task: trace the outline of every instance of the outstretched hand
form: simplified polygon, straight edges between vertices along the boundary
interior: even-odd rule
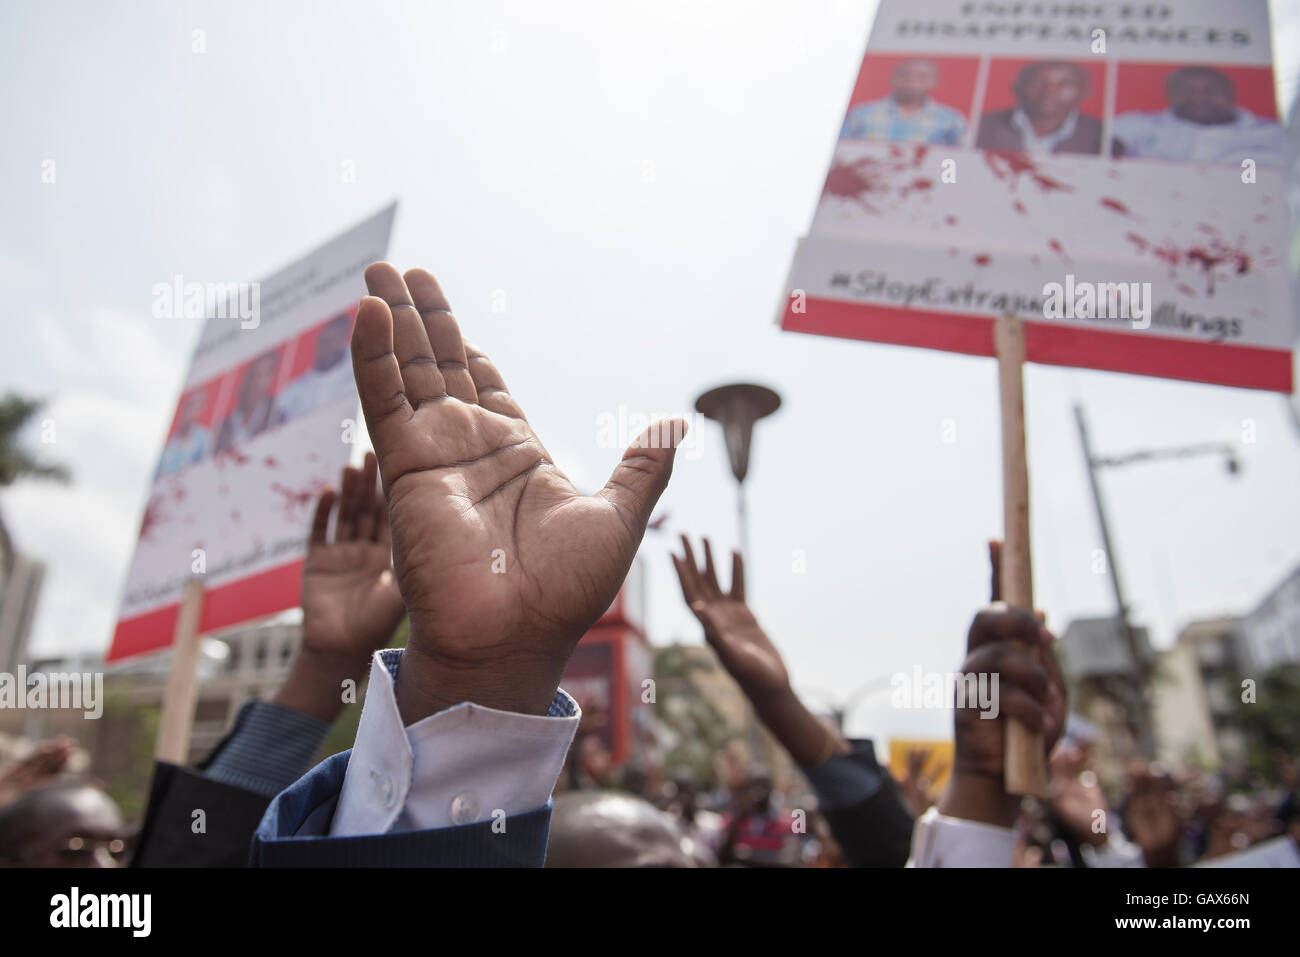
[[[555,465],[489,358],[465,342],[435,277],[421,268],[402,274],[385,262],[365,270],[369,296],[362,299],[351,344],[354,372],[388,503],[398,584],[410,617],[410,636],[397,681],[397,702],[407,723],[467,699],[503,710],[545,714],[575,644],[613,601],[640,544],[651,511],[666,486],[686,423],[681,418],[655,423],[628,449],[606,486],[592,496],[583,496]]]
[[[813,767],[853,749],[837,730],[811,713],[791,688],[789,673],[777,648],[762,629],[746,603],[744,562],[740,552],[733,552],[731,588],[725,593],[717,581],[710,542],[704,538],[705,566],[699,568],[689,539],[683,534],[684,556],[672,556],[685,600],[704,628],[705,638],[729,674],[737,681],[762,721],[800,766]]]
[[[709,540],[703,539],[705,561],[702,569],[698,565],[689,539],[682,534],[683,556],[671,555],[686,602],[703,627],[706,639],[726,669],[751,699],[789,690],[789,676],[780,654],[758,623],[745,601],[744,562],[740,552],[733,552],[731,588],[725,593],[718,582]]]
[[[318,499],[304,561],[301,588],[303,644],[289,673],[273,700],[275,704],[331,722],[342,708],[347,681],[355,687],[365,675],[370,655],[390,641],[405,612],[392,569],[389,529],[385,504],[377,491],[375,455],[368,453],[362,468],[344,467],[339,490],[326,489]],[[331,513],[336,513],[333,537],[328,536]]]
[[[391,542],[386,507],[376,488],[377,462],[373,453],[367,453],[362,470],[351,467],[343,469],[340,491],[328,490],[319,497],[304,563],[301,596],[304,618],[303,646],[306,650],[325,655],[351,656],[364,662],[373,651],[384,646],[394,633],[405,611],[391,567]],[[333,540],[327,537],[330,514],[338,506]]]

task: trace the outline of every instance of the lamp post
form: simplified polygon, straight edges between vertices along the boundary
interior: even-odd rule
[[[775,412],[782,403],[778,393],[765,387],[752,384],[733,384],[712,389],[697,397],[695,407],[698,412],[722,425],[731,470],[737,482],[737,507],[741,556],[749,559],[749,544],[748,523],[744,491],[744,482],[748,472],[754,422]]]
[[[1119,626],[1131,659],[1131,698],[1126,707],[1131,727],[1136,731],[1139,752],[1147,761],[1155,758],[1155,745],[1146,693],[1149,669],[1130,621],[1097,474],[1098,469],[1152,461],[1187,458],[1211,454],[1224,456],[1229,474],[1234,475],[1241,470],[1236,448],[1230,444],[1213,442],[1153,449],[1142,449],[1116,456],[1098,456],[1093,453],[1082,406],[1075,404],[1074,412],[1085,460],[1097,518],[1107,559]]]
[[[741,383],[717,387],[700,395],[695,402],[696,411],[722,425],[731,471],[737,482],[737,507],[740,553],[747,561],[750,557],[748,523],[744,491],[744,481],[748,473],[754,423],[774,412],[781,406],[781,398],[775,391],[759,385]],[[762,746],[756,717],[751,707],[748,734],[751,753],[758,760]],[[747,590],[752,578],[752,573],[747,582]]]

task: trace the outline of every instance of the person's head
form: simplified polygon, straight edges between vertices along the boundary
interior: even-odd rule
[[[555,795],[547,853],[546,868],[593,867],[687,867],[710,866],[716,863],[711,854],[686,834],[677,820],[641,798],[618,792],[573,791]]]
[[[1166,95],[1171,111],[1180,118],[1197,124],[1211,125],[1231,122],[1235,116],[1235,91],[1232,81],[1221,71],[1209,67],[1197,66],[1177,70],[1169,74],[1165,84]]]
[[[642,796],[647,792],[649,781],[646,769],[639,765],[629,763],[623,770],[620,781],[622,789],[631,794]]]
[[[773,784],[770,773],[760,768],[751,771],[747,776],[737,795],[738,814],[766,814],[770,807]]]
[[[688,775],[680,774],[675,776],[672,782],[673,798],[672,805],[683,819],[689,822],[693,822],[698,809],[699,789],[694,779]]]
[[[350,343],[351,317],[346,313],[333,319],[320,330],[316,340],[314,354],[314,369],[322,371],[332,368],[347,357]]]
[[[933,61],[921,59],[904,60],[896,66],[891,76],[892,96],[897,103],[905,105],[920,105],[939,82],[939,69]]]
[[[0,866],[63,867],[114,867],[124,852],[128,837],[117,805],[101,790],[86,783],[59,783],[29,791],[0,812]]]
[[[1035,123],[1060,125],[1090,94],[1090,83],[1087,71],[1081,65],[1060,61],[1039,61],[1025,65],[1019,72],[1012,89],[1022,110]]]
[[[239,407],[246,414],[257,408],[259,404],[270,398],[278,365],[278,350],[271,350],[256,357],[246,369],[240,386],[239,399]]]

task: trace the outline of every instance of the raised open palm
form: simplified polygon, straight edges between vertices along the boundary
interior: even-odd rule
[[[733,552],[733,568],[730,592],[723,592],[718,582],[709,541],[704,539],[705,561],[703,569],[698,568],[690,540],[683,534],[684,556],[672,555],[685,600],[704,628],[706,639],[730,674],[751,698],[784,691],[789,688],[789,676],[779,652],[758,623],[745,601],[744,570],[743,559],[739,552]]]
[[[376,457],[368,452],[362,469],[344,468],[339,491],[326,490],[318,501],[303,569],[301,601],[303,609],[304,648],[317,653],[364,659],[389,641],[405,612],[392,570],[389,527],[384,500],[376,493]],[[338,507],[333,540],[327,537],[330,514]]]
[[[418,268],[401,275],[388,263],[376,263],[365,271],[370,296],[362,300],[352,341],[354,372],[388,501],[397,580],[411,620],[411,635],[398,680],[398,700],[405,716],[469,699],[507,710],[544,713],[575,644],[590,625],[608,608],[627,574],[651,512],[669,479],[676,447],[686,428],[682,419],[654,424],[628,449],[607,485],[593,496],[582,496],[553,462],[488,358],[465,342],[435,277]]]

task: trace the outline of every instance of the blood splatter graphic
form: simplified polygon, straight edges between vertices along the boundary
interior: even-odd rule
[[[264,459],[264,465],[268,468],[278,468],[278,461],[272,456],[266,456]]]
[[[239,523],[241,519],[241,514],[240,510],[232,510],[230,514],[231,520],[236,523]]]
[[[984,159],[995,178],[1008,182],[1013,190],[1017,188],[1022,178],[1027,175],[1045,194],[1056,191],[1073,193],[1073,186],[1044,173],[1036,162],[1026,154],[1006,151],[991,151],[984,151]]]
[[[1250,273],[1255,264],[1254,256],[1244,248],[1244,238],[1231,244],[1219,236],[1212,226],[1202,223],[1197,226],[1198,231],[1211,234],[1209,239],[1189,246],[1183,246],[1169,240],[1156,244],[1135,233],[1126,233],[1126,238],[1137,246],[1140,252],[1147,252],[1168,266],[1172,277],[1176,277],[1180,269],[1186,267],[1195,269],[1205,281],[1206,296],[1214,296],[1216,282],[1231,275],[1242,275]],[[1192,287],[1184,281],[1177,288],[1185,293],[1190,293]]]
[[[1023,202],[1018,200],[1013,203],[1013,209],[1018,213],[1024,215],[1026,212],[1026,208]]]
[[[216,456],[215,460],[220,466],[226,460],[232,461],[237,465],[242,466],[251,461],[251,457],[235,448],[231,448],[223,451]]]
[[[1062,259],[1066,263],[1070,265],[1071,261],[1066,253],[1063,244],[1057,239],[1053,238],[1048,241],[1048,247]]]
[[[141,541],[151,540],[150,536],[155,528],[170,521],[171,515],[163,510],[163,500],[161,496],[154,496],[148,501],[142,520],[139,535]]]
[[[983,267],[988,266],[992,260],[990,254],[982,253],[974,256],[972,261],[976,266]]]
[[[958,218],[953,215],[949,215],[945,217],[945,223],[950,226],[954,226],[958,224]]]
[[[1126,216],[1132,216],[1131,212],[1128,206],[1118,199],[1111,197],[1102,197],[1099,202],[1101,206]]]
[[[277,482],[271,484],[271,489],[282,497],[281,504],[285,515],[291,521],[297,521],[301,516],[301,511],[312,504],[324,487],[318,482],[309,487],[293,489]]]
[[[824,189],[825,195],[855,200],[870,212],[880,212],[867,198],[890,192],[887,185],[878,178],[878,165],[874,160],[864,159],[852,164],[835,163],[829,171]]]
[[[855,201],[869,212],[880,213],[885,200],[902,199],[915,192],[928,194],[933,187],[933,180],[915,176],[913,171],[920,167],[929,147],[919,144],[908,150],[894,143],[890,148],[888,158],[867,156],[851,162],[836,162],[829,170],[823,192],[823,196],[832,196]]]

